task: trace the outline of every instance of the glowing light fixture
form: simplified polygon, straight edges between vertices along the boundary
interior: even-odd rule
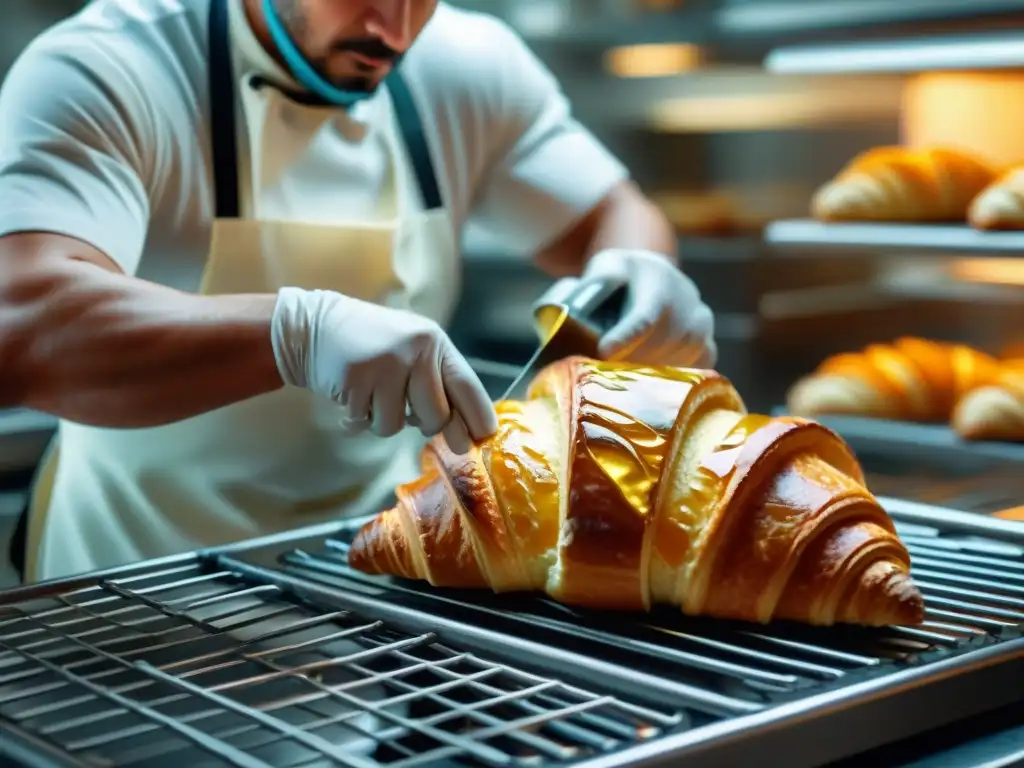
[[[605,67],[608,72],[617,77],[624,78],[666,77],[693,71],[701,66],[703,59],[703,51],[697,46],[685,43],[670,43],[666,44],[649,44],[626,46],[611,49],[605,56]]]

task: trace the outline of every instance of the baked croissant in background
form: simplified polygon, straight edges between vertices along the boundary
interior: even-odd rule
[[[421,478],[397,489],[398,504],[361,528],[350,549],[349,565],[363,572],[426,580],[434,586],[544,592],[563,603],[599,609],[641,611],[656,603],[676,605],[687,614],[757,622],[785,619],[821,625],[848,623],[867,625],[916,624],[924,619],[923,599],[909,576],[909,556],[887,514],[864,487],[863,473],[845,442],[824,427],[801,419],[749,415],[731,382],[713,372],[663,367],[652,369],[572,357],[548,367],[532,383],[527,400],[498,402],[499,432],[464,456],[453,455],[439,438],[424,449]]]
[[[954,430],[965,439],[1011,441],[1024,441],[1024,359],[1007,362],[995,381],[968,392],[956,405],[951,420]]]
[[[788,393],[788,412],[794,415],[813,418],[825,415],[850,415],[924,422],[945,422],[960,398],[969,391],[994,382],[1000,374],[1000,364],[995,358],[967,346],[906,337],[889,344],[873,344],[860,352],[839,354],[826,359],[813,373],[795,383]]]
[[[856,157],[831,181],[821,187],[812,199],[812,215],[819,220],[830,222],[875,221],[900,222],[930,222],[965,221],[970,203],[995,177],[995,172],[986,164],[963,152],[940,148],[916,150],[898,147],[883,147],[870,150]]]
[[[986,230],[1024,230],[1024,166],[1009,169],[977,196],[969,207],[968,220],[973,227]]]

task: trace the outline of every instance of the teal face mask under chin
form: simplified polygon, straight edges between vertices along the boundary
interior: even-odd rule
[[[344,108],[348,108],[372,95],[370,92],[344,90],[334,86],[320,75],[306,60],[290,37],[272,0],[263,0],[263,9],[270,34],[291,73],[302,86],[328,103]]]

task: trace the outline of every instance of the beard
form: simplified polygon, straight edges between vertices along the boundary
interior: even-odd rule
[[[353,71],[342,74],[335,74],[330,71],[329,60],[331,56],[352,52],[390,63],[394,69],[403,55],[375,38],[356,38],[341,40],[332,44],[325,55],[315,56],[309,54],[306,45],[309,27],[308,19],[302,5],[304,0],[274,0],[278,13],[287,32],[296,45],[302,51],[307,62],[319,76],[336,88],[355,93],[372,93],[380,86],[382,79],[374,67],[355,61],[348,67]]]

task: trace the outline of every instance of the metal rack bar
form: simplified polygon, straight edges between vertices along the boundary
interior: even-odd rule
[[[771,52],[765,60],[765,68],[770,72],[786,74],[860,74],[907,73],[928,71],[1016,69],[1024,66],[1024,37],[1017,31],[1002,30],[985,34],[940,36],[929,38],[914,37],[891,40],[854,41],[820,45],[803,45],[780,48]]]
[[[882,498],[915,557],[916,576],[930,606],[923,626],[878,631],[781,625],[754,627],[656,612],[628,621],[539,599],[448,592],[356,574],[346,566],[344,542],[359,522],[328,526],[263,541],[280,559],[276,567],[250,543],[187,561],[130,569],[123,579],[77,580],[19,591],[22,601],[0,605],[0,728],[10,722],[11,743],[57,745],[64,765],[95,765],[117,754],[117,764],[162,767],[167,761],[233,765],[232,755],[283,768],[314,765],[417,766],[463,760],[475,765],[575,762],[588,768],[687,763],[688,768],[749,763],[766,754],[788,754],[794,767],[819,764],[1022,697],[1024,682],[1024,525]],[[826,725],[835,736],[824,742],[813,737]],[[654,666],[636,673],[638,658]],[[175,721],[171,729],[149,712]]]
[[[1017,639],[1002,648],[988,647],[969,655],[943,660],[930,666],[907,669],[843,689],[834,690],[740,718],[712,723],[702,728],[668,736],[654,743],[635,746],[618,754],[599,757],[582,764],[585,768],[668,768],[685,764],[689,768],[717,768],[723,765],[754,765],[765,755],[785,755],[790,768],[810,768],[835,761],[927,729],[937,717],[935,702],[942,704],[941,724],[1020,701],[1020,684],[1024,677],[1024,639]],[[980,708],[977,704],[977,690],[986,690],[987,701]],[[830,739],[821,739],[822,729],[827,722]],[[871,707],[870,721],[865,718],[865,709]]]
[[[183,752],[185,742],[230,765],[344,765],[348,766],[415,765],[472,757],[480,765],[510,765],[517,751],[558,760],[615,749],[658,735],[687,721],[682,713],[629,703],[608,692],[593,692],[439,645],[433,633],[407,634],[377,617],[370,621],[350,611],[315,608],[269,584],[242,580],[230,571],[196,574],[196,566],[136,574],[123,581],[103,581],[65,594],[41,588],[29,603],[6,606],[0,630],[0,725],[9,722],[17,743],[60,743],[66,764],[93,765],[93,756],[117,753],[117,764],[144,764]],[[384,763],[336,742],[339,727],[390,752]],[[276,752],[285,742],[305,750],[305,757]],[[270,687],[292,681],[300,689],[271,695]],[[431,714],[399,714],[432,702]],[[340,669],[352,679],[342,683],[325,677]],[[342,705],[334,714],[313,708],[329,702]],[[369,715],[380,725],[374,729],[362,722]],[[168,745],[170,732],[185,740]],[[374,689],[387,690],[388,696],[369,696]],[[343,642],[346,651],[331,651]]]
[[[791,674],[782,674],[752,667],[706,657],[674,648],[669,648],[633,638],[614,638],[583,625],[574,624],[573,631],[578,636],[597,643],[610,643],[617,649],[641,654],[658,660],[689,665],[695,668],[742,680],[754,680],[759,682],[789,685],[797,683],[799,678]],[[345,563],[349,547],[343,542],[332,539],[325,542],[328,551],[337,553],[338,557],[319,558],[301,551],[296,551],[285,556],[284,563],[318,572],[322,575],[361,579],[361,575],[350,570]],[[537,626],[564,630],[565,623],[538,615],[524,616],[520,614],[522,618]],[[405,587],[393,582],[388,589],[413,595],[423,595],[422,591]],[[496,611],[481,605],[474,609],[500,618],[509,616],[507,611]],[[803,668],[825,674],[839,674],[832,670],[807,664]],[[441,595],[433,595],[437,600],[457,605],[462,604]],[[691,639],[697,643],[704,642],[704,638],[676,634],[679,639]]]
[[[79,685],[98,697],[107,699],[125,711],[143,715],[164,727],[184,736],[210,753],[222,758],[238,768],[275,768],[270,765],[254,758],[228,745],[209,738],[206,734],[182,722],[136,702],[118,693],[79,676],[61,666],[17,648],[0,639],[0,647],[18,654],[49,671],[62,677],[69,682]]]
[[[732,0],[715,15],[719,32],[728,36],[741,35],[773,36],[802,33],[821,33],[839,29],[852,30],[865,27],[888,28],[895,24],[906,24],[931,21],[963,20],[967,18],[998,17],[1020,13],[1021,9],[1018,0],[973,0],[969,4],[959,0],[902,0],[896,3],[885,0],[830,0],[828,4],[817,3],[809,4],[804,0]]]
[[[1024,526],[881,496],[913,554],[916,578],[929,606],[927,621],[919,627],[894,628],[882,632],[820,633],[804,628],[759,631],[679,618],[670,624],[644,617],[636,621],[604,621],[601,616],[536,598],[506,599],[449,590],[436,590],[411,582],[370,577],[348,569],[346,540],[363,521],[356,521],[325,542],[321,551],[292,550],[282,554],[281,567],[299,577],[318,580],[338,592],[359,591],[403,610],[413,609],[453,617],[464,623],[498,629],[509,635],[554,632],[548,644],[577,648],[589,657],[602,648],[640,655],[667,665],[666,676],[694,684],[693,675],[712,673],[721,681],[733,680],[729,695],[736,695],[737,685],[773,698],[778,695],[816,697],[819,691],[853,690],[871,680],[886,681],[902,678],[912,669],[928,669],[952,659],[970,657],[986,647],[999,648],[1019,641],[1024,624],[1024,588],[1018,583],[1024,576],[1024,549],[1016,541],[1024,542]]]
[[[520,610],[507,606],[497,610],[482,605],[484,598],[469,606],[435,591],[390,583],[387,592],[410,595],[419,600],[462,607],[471,614],[522,624],[523,628],[540,627],[559,633],[568,641],[586,640],[588,652],[595,651],[595,643],[674,663],[676,668],[692,671],[714,671],[754,690],[794,690],[811,685],[815,681],[840,680],[858,668],[873,668],[882,664],[887,654],[879,648],[884,643],[892,644],[908,630],[894,629],[895,637],[872,639],[877,651],[871,656],[756,632],[719,633],[720,639],[710,642],[691,633],[641,620],[634,625],[612,629],[595,627],[595,616],[586,612],[575,612],[542,600],[532,602]],[[987,605],[979,612],[979,604],[932,594],[930,601],[932,621],[911,630],[915,639],[931,642],[921,651],[933,646],[957,647],[959,641],[1016,626],[1018,620],[1024,622],[1024,614]],[[340,589],[353,581],[373,582],[373,578],[356,573],[346,566],[344,544],[329,540],[327,550],[317,558],[304,552],[285,555],[284,564],[300,569],[300,574],[331,578]],[[680,653],[678,648],[637,641],[637,636],[649,631],[662,634],[677,642],[693,638],[710,650],[719,651],[719,658],[711,654]],[[744,676],[737,674],[741,668],[722,661],[721,656],[743,655],[761,667],[742,667],[770,674]],[[567,621],[542,615],[547,607],[567,611]],[[789,651],[788,657],[766,652],[757,646],[773,644]],[[807,661],[808,656],[832,660],[832,666]],[[770,667],[791,668],[790,675],[772,673]],[[939,627],[934,619],[951,620],[955,623]],[[951,595],[965,597],[964,591],[954,589]]]
[[[997,256],[1017,257],[1024,253],[1024,232],[983,232],[964,225],[939,225],[872,223],[825,223],[807,219],[774,221],[765,228],[764,237],[768,245],[780,247],[826,247],[830,250],[847,249],[862,250],[907,250],[941,252],[971,252]]]
[[[664,752],[636,748],[620,756],[593,759],[586,766],[637,765],[678,765],[684,758],[688,765],[719,765],[752,760],[758,754],[769,754],[770,733],[787,730],[790,743],[799,738],[792,729],[801,730],[796,721],[788,729],[770,714],[786,711],[805,712],[835,702],[828,723],[835,723],[848,717],[858,694],[877,702],[885,690],[893,722],[910,731],[919,726],[895,715],[911,705],[927,712],[927,700],[916,696],[927,683],[942,688],[938,681],[946,678],[946,671],[960,668],[966,675],[953,677],[947,688],[957,699],[950,711],[910,717],[921,721],[920,728],[951,720],[1020,695],[1022,688],[1016,681],[1021,675],[1024,649],[1020,635],[1024,623],[1014,579],[1024,565],[1022,548],[1004,539],[1020,541],[1024,531],[1014,523],[881,498],[898,524],[920,543],[917,549],[929,552],[947,552],[935,547],[936,541],[955,547],[958,558],[936,586],[922,579],[931,607],[929,621],[921,628],[899,628],[878,645],[891,644],[895,657],[881,650],[872,653],[817,643],[748,629],[737,634],[795,654],[834,654],[842,661],[830,669],[842,678],[790,703],[767,709],[764,713],[734,718],[679,734],[662,742]],[[840,744],[826,746],[819,744],[806,749],[786,749],[798,766],[849,755]],[[1009,582],[976,584],[962,580],[975,578],[962,570],[978,560],[1010,576]],[[572,618],[565,624],[566,634],[587,640],[591,635],[586,614],[557,606]],[[893,723],[880,725],[876,744],[857,722],[857,751],[906,734],[887,734]],[[285,556],[283,566],[305,568],[325,553],[294,552]],[[390,582],[380,595],[391,602],[401,595],[417,596],[419,589]],[[462,621],[479,623],[481,596],[463,607]],[[723,641],[722,633],[699,639],[717,643],[719,651],[743,647],[730,635]],[[457,593],[430,590],[432,603],[461,603]],[[325,551],[344,563],[345,543],[332,540]],[[503,604],[501,609],[484,611],[519,618],[523,613]],[[671,639],[685,639],[686,633],[658,626]],[[866,678],[850,668],[859,666],[877,671]],[[991,686],[983,702],[977,695],[978,686]],[[763,722],[755,737],[749,730],[751,721]],[[614,631],[615,639],[632,639],[628,631]],[[320,562],[321,573],[340,573]],[[903,659],[897,667],[891,665],[891,658]],[[402,606],[428,604],[397,601]],[[975,677],[966,683],[968,668]],[[746,648],[758,659],[758,649]],[[343,581],[357,577],[343,573]],[[883,716],[872,716],[872,726]],[[705,663],[700,670],[716,669]],[[970,537],[962,541],[954,538],[959,535]],[[978,539],[987,534],[992,540]]]
[[[504,635],[475,626],[457,623],[437,615],[364,597],[360,595],[329,590],[314,582],[296,577],[286,572],[273,571],[232,558],[221,558],[221,567],[257,580],[271,582],[300,596],[342,605],[353,611],[373,613],[408,632],[420,632],[430,628],[440,636],[456,639],[459,644],[487,653],[511,658],[515,662],[530,658],[533,666],[564,677],[583,679],[589,684],[604,680],[612,682],[616,688],[628,693],[631,697],[677,708],[693,708],[710,714],[731,715],[759,711],[764,705],[733,697],[716,694],[698,687],[675,683],[634,670],[630,670],[551,647],[537,644],[523,638]]]

